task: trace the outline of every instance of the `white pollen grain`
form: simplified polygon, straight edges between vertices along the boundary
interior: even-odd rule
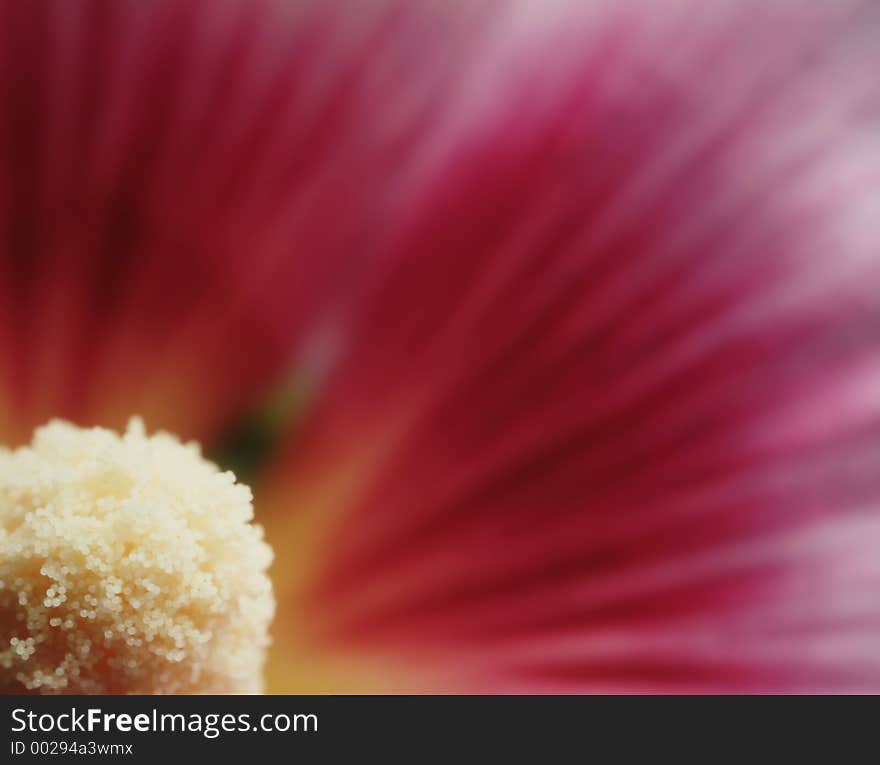
[[[0,447],[0,693],[121,693],[260,692],[274,599],[267,570],[273,556],[260,526],[254,523],[251,491],[202,457],[198,447],[161,432],[148,436],[141,420],[133,417],[123,436],[102,428],[83,429],[57,419],[36,431],[30,446],[12,450]]]

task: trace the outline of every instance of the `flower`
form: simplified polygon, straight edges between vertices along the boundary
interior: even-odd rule
[[[9,115],[0,148],[3,216],[0,423],[12,442],[50,416],[117,426],[131,414],[211,445],[275,388],[282,406],[248,433],[266,448],[255,482],[257,513],[276,552],[277,621],[269,682],[274,691],[827,691],[880,689],[877,585],[880,580],[880,380],[878,275],[877,7],[857,0],[820,4],[799,0],[446,3],[359,0],[356,4],[281,3],[4,4],[1,82]]]

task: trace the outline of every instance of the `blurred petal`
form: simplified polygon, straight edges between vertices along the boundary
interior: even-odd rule
[[[53,417],[120,426],[136,411],[153,427],[167,427],[185,436],[208,437],[286,369],[299,340],[323,309],[344,300],[359,243],[382,224],[383,183],[394,181],[396,151],[414,121],[424,119],[413,83],[428,88],[452,52],[442,43],[444,25],[462,20],[438,6],[417,12],[398,2],[362,2],[354,14],[338,2],[107,0],[61,3],[48,0],[0,1],[0,88],[3,116],[0,132],[0,438],[25,441],[34,425]],[[437,43],[422,55],[410,42],[428,25]],[[390,109],[381,108],[381,97],[391,84],[398,89]]]
[[[634,1],[573,6],[529,4],[506,31],[508,49],[492,51],[494,86],[465,78],[442,131],[426,136],[425,162],[407,178],[354,310],[340,314],[323,339],[323,393],[262,492],[269,535],[276,549],[279,608],[273,683],[276,689],[387,690],[880,690],[880,303],[876,289],[880,275],[877,3]]]

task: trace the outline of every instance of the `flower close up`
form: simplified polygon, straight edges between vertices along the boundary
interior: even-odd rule
[[[120,429],[131,415],[203,444],[207,455],[254,487],[256,515],[276,556],[271,572],[277,604],[266,682],[274,692],[742,692],[880,691],[880,208],[880,5],[873,0],[621,0],[461,0],[34,2],[7,1],[0,10],[0,438],[14,448],[50,418]],[[38,526],[42,495],[19,499],[32,478],[11,471],[0,488],[0,517]],[[207,683],[218,690],[257,689],[261,683],[225,683],[225,669]],[[16,605],[0,600],[0,642]],[[0,688],[25,682],[0,663]],[[251,552],[222,552],[256,572]],[[0,661],[15,662],[20,650],[0,643]],[[184,662],[198,656],[197,641],[183,640]],[[6,529],[0,561],[16,558]],[[50,545],[40,553],[47,565],[63,554]]]

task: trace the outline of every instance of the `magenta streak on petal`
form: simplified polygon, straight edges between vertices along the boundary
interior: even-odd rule
[[[455,49],[463,48],[467,18],[486,12],[483,2],[462,9],[379,0],[350,13],[339,3],[173,1],[57,3],[1,2],[0,77],[4,114],[0,151],[0,374],[0,426],[6,438],[22,439],[30,428],[52,416],[119,425],[132,411],[143,412],[151,426],[167,426],[186,436],[210,437],[288,374],[309,333],[324,327],[348,304],[355,280],[380,238],[389,193],[406,163],[407,148],[441,104],[428,95],[452,86]],[[429,28],[434,36],[432,48],[412,45]]]
[[[403,424],[322,551],[326,558],[309,597],[310,612],[342,650],[384,651],[436,666],[445,661],[488,689],[865,689],[880,685],[880,613],[871,597],[877,583],[880,411],[869,394],[879,383],[880,306],[870,287],[880,275],[874,217],[880,153],[870,135],[880,97],[857,33],[868,5],[787,13],[784,4],[751,5],[712,20],[661,22],[650,13],[594,20],[577,54],[556,43],[501,86],[505,95],[480,113],[422,190],[405,201],[339,366],[300,444],[302,463],[322,453],[341,461],[359,439],[382,438],[385,422]]]

